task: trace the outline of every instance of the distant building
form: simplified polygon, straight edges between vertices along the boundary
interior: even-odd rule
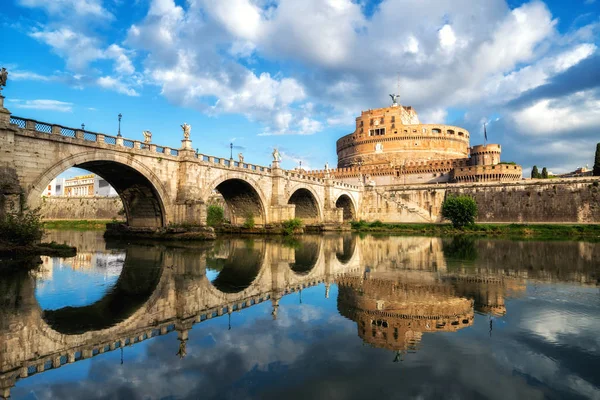
[[[70,197],[90,197],[94,196],[109,197],[119,196],[118,194],[112,186],[105,180],[94,174],[89,174],[66,179],[64,179],[63,192],[59,194],[57,190],[55,195],[60,195]]]
[[[587,165],[584,167],[580,167],[573,171],[567,173],[555,175],[555,176],[563,178],[572,177],[576,177],[593,176],[593,170],[589,169]]]
[[[43,197],[58,196],[62,196],[63,194],[64,183],[65,179],[63,178],[55,178],[49,183],[45,189],[42,194]]]

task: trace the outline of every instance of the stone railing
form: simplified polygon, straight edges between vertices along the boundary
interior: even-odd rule
[[[156,153],[168,156],[178,157],[180,150],[141,141],[89,131],[82,129],[70,128],[55,124],[46,123],[14,116],[10,116],[10,123],[20,128],[34,131],[51,135],[56,135],[88,142],[111,145],[136,150],[148,150],[152,153]],[[260,172],[271,173],[271,168],[247,163],[242,163],[229,159],[217,157],[196,153],[194,157],[201,161],[232,168],[238,168]]]

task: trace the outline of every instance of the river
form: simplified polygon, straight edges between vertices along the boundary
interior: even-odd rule
[[[261,236],[221,238],[211,243],[143,243],[105,242],[101,232],[51,231],[48,239],[78,247],[77,257],[66,259],[43,257],[39,269],[0,276],[0,394],[16,399],[301,399],[490,398],[495,399],[600,398],[600,243],[564,241],[517,241],[488,239],[357,235],[308,235],[294,239]]]

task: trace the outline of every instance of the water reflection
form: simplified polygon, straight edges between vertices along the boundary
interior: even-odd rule
[[[336,348],[343,354],[354,348],[356,339],[369,346],[350,359],[361,363],[383,352],[387,361],[425,363],[434,351],[439,358],[455,359],[448,346],[458,352],[457,365],[470,358],[474,350],[500,370],[516,368],[531,379],[534,375],[541,388],[519,392],[547,396],[546,386],[566,397],[579,392],[567,383],[554,382],[550,375],[531,372],[521,359],[503,366],[480,341],[479,331],[507,352],[543,337],[546,348],[537,344],[537,351],[557,361],[556,349],[569,349],[588,362],[586,368],[597,367],[600,344],[591,334],[598,326],[597,322],[600,310],[596,286],[599,276],[600,244],[563,242],[520,242],[489,240],[356,236],[307,236],[294,242],[278,238],[224,239],[208,244],[149,245],[106,243],[94,233],[59,232],[54,240],[70,242],[81,250],[76,259],[46,260],[39,270],[0,278],[0,344],[0,386],[5,396],[30,380],[29,376],[85,360],[126,347],[143,348],[150,343],[163,343],[171,349],[154,361],[169,364],[168,356],[199,362],[208,345],[197,332],[208,331],[226,314],[228,334],[210,332],[211,343],[227,340],[220,366],[243,376],[260,367],[268,375],[275,364],[287,362],[288,368],[300,368],[300,358],[285,355],[308,345],[332,347],[327,338],[336,336]],[[56,301],[64,288],[68,290],[95,276],[116,276],[100,296],[84,304]],[[247,370],[239,370],[239,350],[265,342],[271,345],[268,364],[247,364]],[[569,366],[574,379],[584,380],[588,394],[600,395],[596,388],[600,382],[577,366]],[[164,387],[160,395],[137,386],[135,397],[166,397],[174,394]],[[383,379],[389,368],[370,365],[376,375],[362,371],[372,380]],[[269,392],[269,380],[253,379],[255,394]],[[534,317],[524,317],[538,303],[553,304]],[[71,272],[72,282],[55,282],[58,269]],[[232,388],[215,386],[213,395],[219,397]],[[470,397],[474,392],[455,391],[458,397]],[[129,379],[143,380],[146,375],[139,371]],[[196,397],[193,392],[178,393],[175,397]],[[560,295],[546,293],[547,289],[564,290]],[[327,357],[320,361],[343,367]],[[237,355],[230,360],[226,355],[235,349]],[[360,397],[358,390],[343,397]],[[320,372],[325,377],[332,373],[329,368]],[[515,379],[512,372],[502,379]],[[153,351],[144,357],[159,357]],[[464,386],[464,378],[455,377]],[[503,356],[505,361],[516,356]]]

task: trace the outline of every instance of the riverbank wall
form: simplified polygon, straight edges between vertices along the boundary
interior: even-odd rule
[[[119,197],[72,197],[54,196],[52,197],[44,197],[41,203],[40,214],[43,220],[97,220],[124,219],[123,203]]]
[[[485,183],[366,187],[359,213],[359,218],[369,221],[379,220],[388,223],[434,223],[441,222],[441,206],[446,196],[465,195],[473,197],[478,204],[478,216],[476,221],[480,223],[600,223],[600,177],[580,178],[524,180],[510,183]]]

